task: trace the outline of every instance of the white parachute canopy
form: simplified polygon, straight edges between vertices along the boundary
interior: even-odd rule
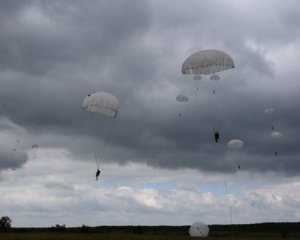
[[[275,131],[271,133],[270,136],[275,139],[278,139],[282,137],[282,134],[280,133],[281,132]]]
[[[276,110],[272,107],[269,107],[264,109],[264,113],[269,114],[276,112],[274,111]]]
[[[192,237],[207,237],[209,234],[209,229],[208,225],[205,224],[200,222],[196,222],[192,224],[189,230],[189,235]]]
[[[210,76],[210,80],[216,81],[220,80],[220,76],[219,76],[215,74]]]
[[[230,140],[227,144],[227,147],[231,149],[239,149],[243,147],[244,146],[244,142],[242,140],[238,139],[234,139]]]
[[[82,107],[87,111],[100,113],[106,116],[106,117],[115,118],[117,117],[119,109],[119,102],[117,98],[111,94],[105,92],[99,91],[100,92],[95,92],[90,94],[83,100]]]
[[[177,101],[182,102],[188,102],[188,100],[189,100],[187,96],[182,95],[178,95],[176,98]]]
[[[182,73],[185,74],[191,74],[196,75],[200,74],[207,75],[213,74],[224,70],[230,69],[235,67],[234,64],[233,59],[226,53],[222,51],[214,49],[209,49],[207,50],[203,50],[195,53],[191,55],[183,62],[182,67]]]
[[[201,80],[202,78],[203,77],[199,74],[195,75],[194,76],[194,80]]]

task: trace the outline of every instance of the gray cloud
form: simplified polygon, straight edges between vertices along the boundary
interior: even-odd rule
[[[120,100],[120,114],[115,124],[105,160],[123,164],[133,161],[141,161],[159,168],[195,168],[207,171],[236,172],[236,155],[240,160],[244,170],[255,171],[275,171],[284,174],[297,174],[299,152],[297,135],[299,115],[296,111],[299,98],[295,93],[291,94],[285,89],[279,89],[280,77],[277,73],[278,63],[269,57],[269,52],[299,42],[295,10],[299,4],[293,0],[283,7],[280,1],[264,3],[258,12],[252,5],[247,9],[237,3],[230,5],[224,1],[206,3],[193,1],[188,5],[182,1],[175,1],[171,8],[166,2],[143,3],[136,1],[107,3],[94,0],[84,4],[79,1],[65,1],[53,2],[35,1],[12,3],[5,1],[1,7],[1,25],[2,31],[0,39],[0,108],[1,116],[8,118],[34,136],[46,147],[64,147],[70,150],[76,159],[87,158],[92,159],[92,146],[96,141],[100,149],[106,137],[106,128],[110,124],[108,119],[92,117],[80,107],[83,98],[93,90],[103,90],[116,95]],[[197,100],[193,81],[180,74],[181,63],[190,54],[204,48],[220,48],[232,55],[236,64],[236,69],[223,74],[217,92],[221,99],[217,105],[223,108],[220,119],[222,123],[220,144],[215,144],[207,115],[215,106],[210,95],[212,88],[211,83],[204,79],[200,83],[200,95],[208,94],[205,99]],[[271,104],[279,108],[272,122],[284,135],[282,141],[273,142],[269,137],[270,123],[263,113],[263,109]],[[182,119],[178,119],[178,106],[174,99],[179,91],[187,92],[191,99]],[[245,141],[245,147],[234,155],[226,147],[227,140],[237,137]],[[278,151],[278,156],[274,158],[274,151]],[[286,79],[294,77],[287,73]],[[0,165],[7,166],[3,159]],[[283,164],[273,164],[274,160]]]

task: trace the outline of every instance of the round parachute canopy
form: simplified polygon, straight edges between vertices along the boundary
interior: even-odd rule
[[[275,131],[271,133],[270,136],[275,139],[278,139],[282,137],[282,134],[280,133],[281,132]]]
[[[195,75],[194,76],[194,80],[201,80],[202,78],[203,77],[199,74]]]
[[[214,49],[209,49],[207,50],[203,50],[195,53],[190,56],[183,62],[182,67],[182,73],[185,74],[194,74],[192,75],[201,74],[208,75],[216,73],[225,70],[229,69],[234,68],[234,64],[233,60],[229,55],[222,51]]]
[[[188,102],[189,99],[187,99],[189,98],[183,95],[178,95],[176,98],[177,101],[182,102]]]
[[[82,106],[86,111],[100,113],[106,116],[106,117],[115,118],[117,117],[119,109],[119,103],[118,99],[114,96],[108,93],[99,91],[100,92],[95,92],[88,95],[83,101]]]
[[[216,75],[211,75],[210,78],[210,80],[216,81],[220,80],[220,77],[219,76],[215,74]]]
[[[33,143],[32,148],[39,148],[39,145],[35,144],[34,145]]]
[[[272,107],[269,107],[264,109],[264,113],[269,114],[276,112],[274,111],[276,110]]]
[[[205,224],[200,222],[196,222],[192,224],[189,230],[189,235],[192,237],[207,237],[209,233],[209,227]]]
[[[244,143],[244,142],[239,139],[234,139],[230,140],[227,144],[227,147],[231,149],[239,149],[243,147]]]

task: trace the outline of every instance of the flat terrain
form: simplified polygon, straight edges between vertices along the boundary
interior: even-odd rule
[[[176,233],[142,233],[138,234],[134,233],[121,232],[117,232],[105,233],[88,233],[56,232],[32,232],[16,233],[12,232],[8,233],[0,233],[0,240],[69,240],[97,240],[101,239],[106,240],[156,240],[178,240],[191,239],[188,234]],[[238,236],[234,236],[226,234],[221,234],[218,236],[210,236],[205,239],[214,240],[240,240],[258,240],[293,240],[300,239],[300,234],[291,234],[287,237],[283,237],[279,234],[256,234],[252,233],[250,234],[239,234]]]
[[[12,228],[7,232],[0,232],[0,240],[82,240],[144,240],[174,240],[195,239],[188,236],[189,226],[109,226],[89,227],[84,225],[81,227],[74,228],[62,227],[58,225],[50,228]],[[225,225],[210,225],[210,234],[207,240],[300,240],[300,222],[295,223],[269,223]]]

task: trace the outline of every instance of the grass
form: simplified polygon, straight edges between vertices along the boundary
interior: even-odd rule
[[[16,233],[14,232],[0,233],[0,240],[70,240],[123,240],[178,240],[191,239],[187,233],[170,232],[166,233],[154,232],[138,233],[132,233],[116,231],[117,232],[101,233],[90,233],[68,232],[32,232]],[[300,239],[300,235],[298,234],[290,235],[286,237],[283,237],[279,234],[256,234],[254,233],[234,235],[228,234],[216,233],[205,239],[212,240],[276,240],[293,240]]]

